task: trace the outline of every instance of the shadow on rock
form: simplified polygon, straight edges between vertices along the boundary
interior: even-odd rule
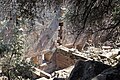
[[[91,79],[95,77],[103,71],[111,67],[111,66],[104,64],[100,62],[94,61],[78,61],[76,64],[69,77],[69,80],[93,80]]]

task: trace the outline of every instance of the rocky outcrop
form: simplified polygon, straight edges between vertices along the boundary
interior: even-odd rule
[[[78,61],[76,64],[69,77],[69,80],[90,80],[99,74],[104,70],[109,68],[112,66],[109,66],[100,62],[92,61]]]
[[[91,80],[120,80],[120,62],[115,66],[105,70],[97,76]]]

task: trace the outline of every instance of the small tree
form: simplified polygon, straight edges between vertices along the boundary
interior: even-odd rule
[[[13,24],[10,28],[10,24],[9,26],[5,26],[5,23],[4,25],[3,23],[4,27],[0,26],[2,27],[1,31],[0,42],[0,51],[1,61],[2,71],[4,75],[8,77],[9,80],[16,80],[27,79],[27,78],[31,79],[33,78],[32,75],[32,64],[31,62],[27,62],[24,58],[24,56],[23,56],[25,52],[24,51],[24,37],[22,31],[20,30],[20,26],[16,26],[16,24]],[[8,22],[10,21],[6,22],[6,24],[10,23]]]

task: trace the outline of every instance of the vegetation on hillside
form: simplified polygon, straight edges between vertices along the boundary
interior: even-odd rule
[[[100,42],[103,43],[107,41],[109,41],[112,43],[120,43],[120,0],[0,0],[0,48],[1,63],[4,75],[8,76],[9,80],[13,80],[23,78],[32,78],[32,72],[31,67],[32,67],[31,63],[27,63],[23,58],[23,56],[25,52],[25,47],[27,47],[28,46],[24,46],[25,41],[24,40],[25,36],[22,34],[24,34],[21,29],[21,26],[25,24],[29,25],[28,30],[34,29],[35,22],[37,18],[37,20],[41,20],[45,18],[45,14],[47,10],[52,10],[52,12],[56,13],[59,11],[60,7],[65,7],[65,14],[64,21],[66,21],[67,25],[70,30],[70,32],[76,36],[76,40],[73,42],[75,43],[77,39],[82,33],[86,33],[88,32],[95,35],[98,40],[100,39]],[[23,75],[23,71],[25,71]],[[29,74],[25,74],[25,73],[27,73]]]

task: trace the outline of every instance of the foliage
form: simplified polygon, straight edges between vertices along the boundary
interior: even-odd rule
[[[104,40],[100,42],[110,41],[108,40],[110,40],[114,42],[120,42],[119,38],[120,34],[120,0],[65,0],[64,1],[69,2],[70,3],[66,4],[63,5],[63,3],[63,0],[5,0],[1,0],[0,3],[0,12],[1,10],[0,17],[0,22],[1,20],[0,27],[0,52],[3,70],[4,74],[8,76],[10,78],[14,80],[17,78],[21,78],[17,76],[21,76],[24,78],[28,77],[31,78],[32,76],[31,69],[31,63],[27,63],[23,58],[22,60],[22,56],[24,52],[23,45],[24,44],[22,31],[20,31],[21,25],[27,23],[33,26],[35,23],[35,19],[43,19],[45,14],[48,9],[53,11],[54,12],[58,11],[58,8],[62,5],[64,6],[67,5],[67,11],[65,16],[68,24],[70,25],[69,27],[72,32],[76,35],[77,35],[76,39],[80,34],[85,32],[89,32],[92,34],[98,34],[95,36],[99,36],[100,38],[104,38]],[[29,74],[24,74],[27,73]],[[30,75],[31,75],[31,76],[27,76]]]
[[[9,19],[13,19],[12,20],[16,18],[16,20],[19,18],[21,18],[21,20],[25,20],[27,19],[29,24],[33,25],[32,26],[36,23],[34,23],[36,18],[39,19],[43,19],[43,17],[48,9],[51,10],[56,11],[58,7],[62,2],[62,0],[2,0],[4,1],[0,1],[1,2],[0,4],[1,8],[0,6],[1,13],[0,16],[1,20]]]
[[[71,27],[68,27],[73,31],[71,32],[78,34],[76,35],[80,35],[82,33],[87,32],[91,32],[93,34],[99,34],[96,36],[98,36],[102,39],[104,35],[104,39],[105,38],[103,42],[111,40],[111,41],[115,42],[118,38],[120,33],[119,34],[120,26],[120,8],[119,10],[120,6],[120,1],[118,0],[70,0],[69,4],[67,4],[71,6],[68,6],[68,11],[66,15],[66,18],[69,25],[71,25]]]
[[[3,74],[9,78],[9,80],[16,80],[27,79],[27,78],[31,79],[33,78],[32,75],[32,63],[30,62],[25,61],[23,54],[24,56],[25,54],[23,46],[24,48],[24,37],[22,31],[20,30],[20,26],[16,26],[16,24],[9,26],[1,26],[0,45],[1,43],[0,47],[1,55],[0,53],[1,59],[0,63],[1,61],[2,70]],[[7,25],[9,23],[8,21]]]

